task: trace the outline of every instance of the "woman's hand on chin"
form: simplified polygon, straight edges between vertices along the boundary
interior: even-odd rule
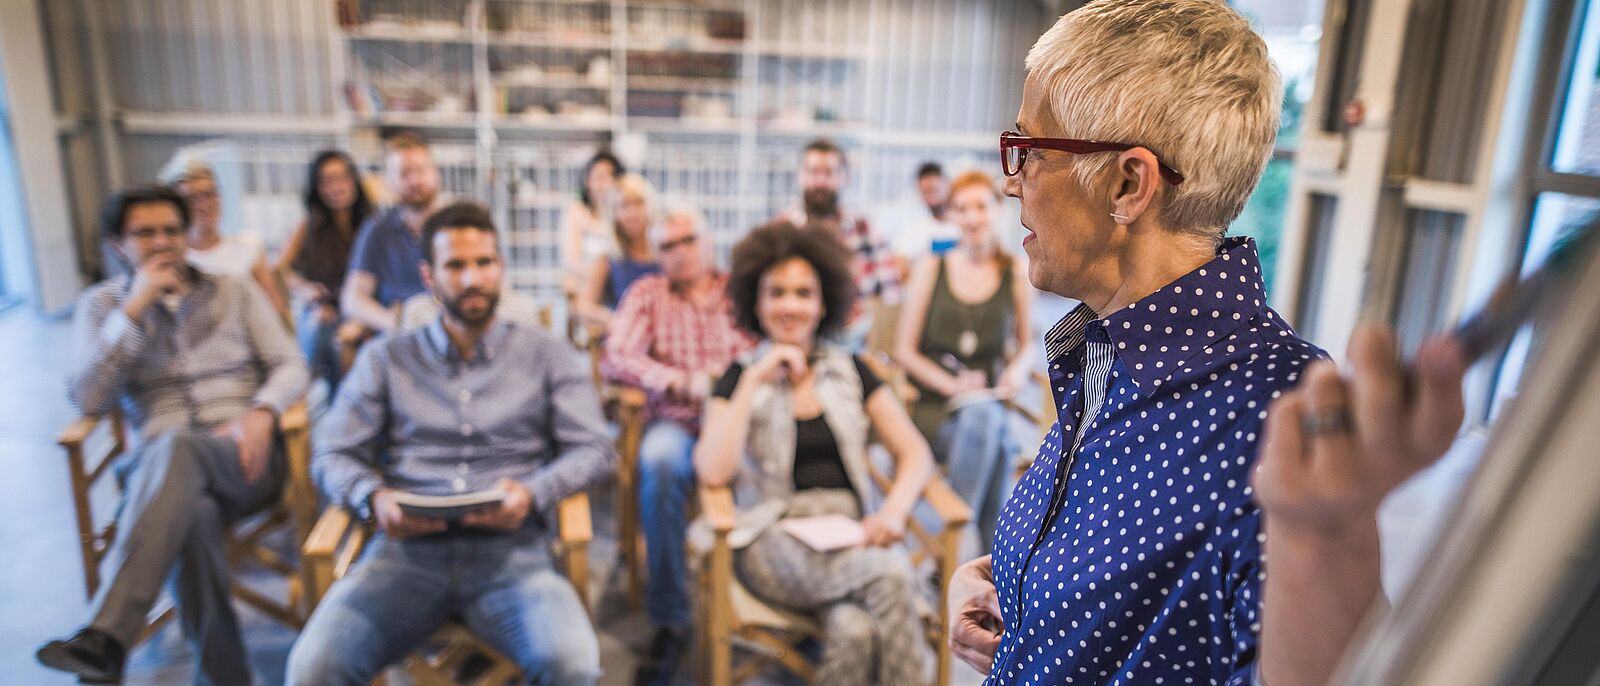
[[[803,376],[807,371],[808,363],[806,354],[799,346],[781,343],[773,343],[768,352],[755,362],[747,372],[764,383],[775,382],[786,377],[792,380]]]

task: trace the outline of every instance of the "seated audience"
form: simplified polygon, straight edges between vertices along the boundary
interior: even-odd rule
[[[348,320],[373,331],[387,331],[396,326],[398,307],[408,298],[425,290],[417,267],[422,255],[420,234],[423,222],[439,203],[440,174],[427,143],[415,134],[399,134],[389,139],[385,163],[389,184],[398,193],[397,204],[372,215],[359,229],[351,256],[349,270],[341,291],[341,312]]]
[[[303,201],[307,215],[291,236],[278,260],[278,271],[284,274],[290,288],[301,304],[297,325],[301,348],[316,375],[329,383],[331,390],[336,390],[341,372],[334,334],[342,320],[339,311],[340,293],[349,264],[356,232],[373,210],[362,183],[357,165],[345,152],[326,150],[317,154],[310,166]]]
[[[593,267],[604,258],[615,256],[619,250],[613,231],[613,216],[615,212],[617,181],[627,172],[619,159],[609,151],[603,149],[596,152],[585,165],[578,198],[566,207],[561,218],[561,260],[565,270],[563,276],[563,291],[574,296],[581,291]]]
[[[289,684],[368,684],[387,665],[405,656],[449,618],[459,617],[473,633],[516,662],[533,683],[594,684],[599,676],[598,643],[578,594],[553,566],[549,549],[557,504],[608,476],[613,454],[595,391],[576,351],[550,332],[495,316],[503,268],[496,233],[486,208],[466,202],[444,208],[428,219],[423,230],[423,279],[444,308],[444,315],[422,329],[394,333],[365,346],[316,436],[312,474],[325,496],[377,524],[379,533],[355,568],[335,585],[314,612],[290,654]],[[468,493],[497,488],[506,494],[499,504],[450,521],[405,513],[395,500],[401,492],[437,495]]]
[[[641,277],[629,289],[614,317],[600,368],[607,381],[642,388],[647,393],[646,423],[639,451],[639,509],[646,541],[648,616],[657,629],[647,660],[638,674],[639,684],[669,684],[689,639],[690,606],[684,566],[684,540],[689,520],[688,507],[696,488],[692,452],[699,433],[702,404],[714,381],[737,356],[749,348],[752,341],[736,327],[725,289],[726,278],[710,269],[698,225],[691,222],[668,222],[653,229],[652,238],[661,261],[662,273]]]
[[[190,216],[187,263],[211,274],[224,275],[256,282],[275,309],[287,319],[289,311],[287,299],[280,286],[280,282],[269,266],[261,235],[252,231],[240,231],[231,236],[223,237],[220,232],[222,209],[214,171],[202,161],[192,159],[172,181],[172,185],[188,205]]]
[[[942,255],[926,256],[916,264],[909,283],[906,303],[899,316],[894,355],[919,393],[910,413],[917,427],[949,471],[951,484],[973,509],[981,551],[990,549],[998,513],[1012,485],[1013,461],[1021,449],[1002,401],[1013,399],[1029,373],[1033,337],[1031,327],[1032,289],[1023,266],[996,245],[993,227],[1001,196],[991,177],[977,170],[958,176],[951,188],[951,218],[962,228],[958,246]]]
[[[821,616],[823,643],[817,684],[926,685],[931,654],[918,610],[918,581],[905,551],[894,546],[905,534],[908,516],[933,472],[931,452],[897,398],[858,357],[824,342],[844,322],[854,295],[847,251],[822,233],[783,222],[756,229],[735,247],[729,290],[740,326],[764,338],[758,347],[730,366],[717,384],[707,408],[703,439],[694,451],[696,473],[703,483],[720,486],[739,481],[751,487],[758,499],[743,506],[732,541],[751,541],[735,552],[735,567],[742,582],[753,594],[780,606]],[[862,521],[866,546],[817,552],[776,524],[785,518],[838,514]],[[894,482],[881,498],[870,476],[868,445],[872,433],[879,437],[895,461]]]
[[[79,299],[74,314],[74,343],[78,354],[68,393],[79,412],[96,415],[123,409],[142,442],[116,470],[124,488],[114,539],[103,561],[107,580],[92,599],[89,624],[69,639],[50,642],[37,652],[41,663],[91,682],[117,682],[122,675],[126,654],[148,623],[148,614],[165,586],[174,592],[180,621],[198,664],[198,680],[207,684],[250,684],[252,677],[233,605],[224,534],[228,525],[275,502],[285,478],[286,462],[275,420],[304,394],[310,375],[283,323],[259,289],[236,277],[204,273],[185,262],[189,207],[178,194],[164,187],[132,189],[111,197],[101,216],[101,231],[113,251],[128,263],[132,273],[94,286]]]
[[[641,176],[629,174],[622,177],[617,184],[619,202],[613,228],[614,238],[619,249],[617,254],[604,256],[591,266],[586,283],[577,301],[577,313],[592,331],[603,332],[608,328],[615,308],[630,285],[640,277],[659,272],[660,267],[648,238],[649,227],[658,220],[657,198],[650,184]],[[694,221],[680,214],[666,219]]]

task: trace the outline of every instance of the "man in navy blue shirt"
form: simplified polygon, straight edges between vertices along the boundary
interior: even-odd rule
[[[387,140],[386,170],[389,183],[398,195],[396,204],[372,216],[360,227],[352,252],[349,270],[341,295],[341,309],[345,317],[371,330],[386,331],[396,326],[399,305],[408,298],[425,290],[419,271],[422,258],[420,235],[422,224],[440,201],[440,173],[425,140],[415,134],[401,133]]]
[[[1262,577],[1260,509],[1253,503],[1250,476],[1268,404],[1296,382],[1305,365],[1324,356],[1267,307],[1258,254],[1251,240],[1223,237],[1258,181],[1272,150],[1278,126],[1281,83],[1264,44],[1242,16],[1218,0],[1101,0],[1066,15],[1032,47],[1016,130],[1001,136],[1005,192],[1020,200],[1032,284],[1083,303],[1045,334],[1046,359],[1059,419],[1000,515],[992,556],[969,563],[952,587],[958,613],[953,641],[958,654],[989,673],[989,684],[1249,684],[1256,659]]]

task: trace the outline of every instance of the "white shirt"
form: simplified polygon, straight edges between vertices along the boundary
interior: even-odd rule
[[[260,235],[252,231],[242,231],[234,235],[223,237],[219,243],[208,249],[202,250],[191,247],[187,251],[187,261],[199,269],[210,274],[229,276],[245,279],[251,279],[253,269],[264,253],[264,246]]]

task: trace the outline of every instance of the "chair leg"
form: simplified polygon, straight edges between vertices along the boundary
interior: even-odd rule
[[[619,461],[617,472],[617,484],[618,490],[616,503],[619,553],[626,573],[625,586],[627,602],[630,609],[638,609],[643,606],[644,588],[644,562],[640,540],[640,515],[638,501],[638,452],[642,437],[641,418],[636,410],[629,408],[623,410],[620,423],[622,428],[618,449]]]
[[[562,552],[567,579],[578,593],[580,601],[586,613],[592,621],[594,617],[594,610],[590,595],[590,589],[588,559],[588,544],[568,543]]]
[[[732,553],[726,541],[717,541],[709,557],[706,572],[707,591],[703,597],[706,604],[705,648],[707,657],[706,673],[708,686],[732,686],[732,618],[727,596],[732,582]]]
[[[936,642],[936,686],[946,686],[950,683],[952,654],[949,642],[949,620],[948,611],[949,589],[953,573],[957,565],[957,550],[961,532],[958,528],[948,526],[939,534],[940,546],[938,553],[938,564],[940,577],[939,600],[939,626],[935,632]]]
[[[72,491],[82,559],[86,596],[93,599],[100,583],[98,566],[100,561],[99,548],[89,501],[91,484],[90,477],[85,467],[82,445],[74,445],[67,448]]]

